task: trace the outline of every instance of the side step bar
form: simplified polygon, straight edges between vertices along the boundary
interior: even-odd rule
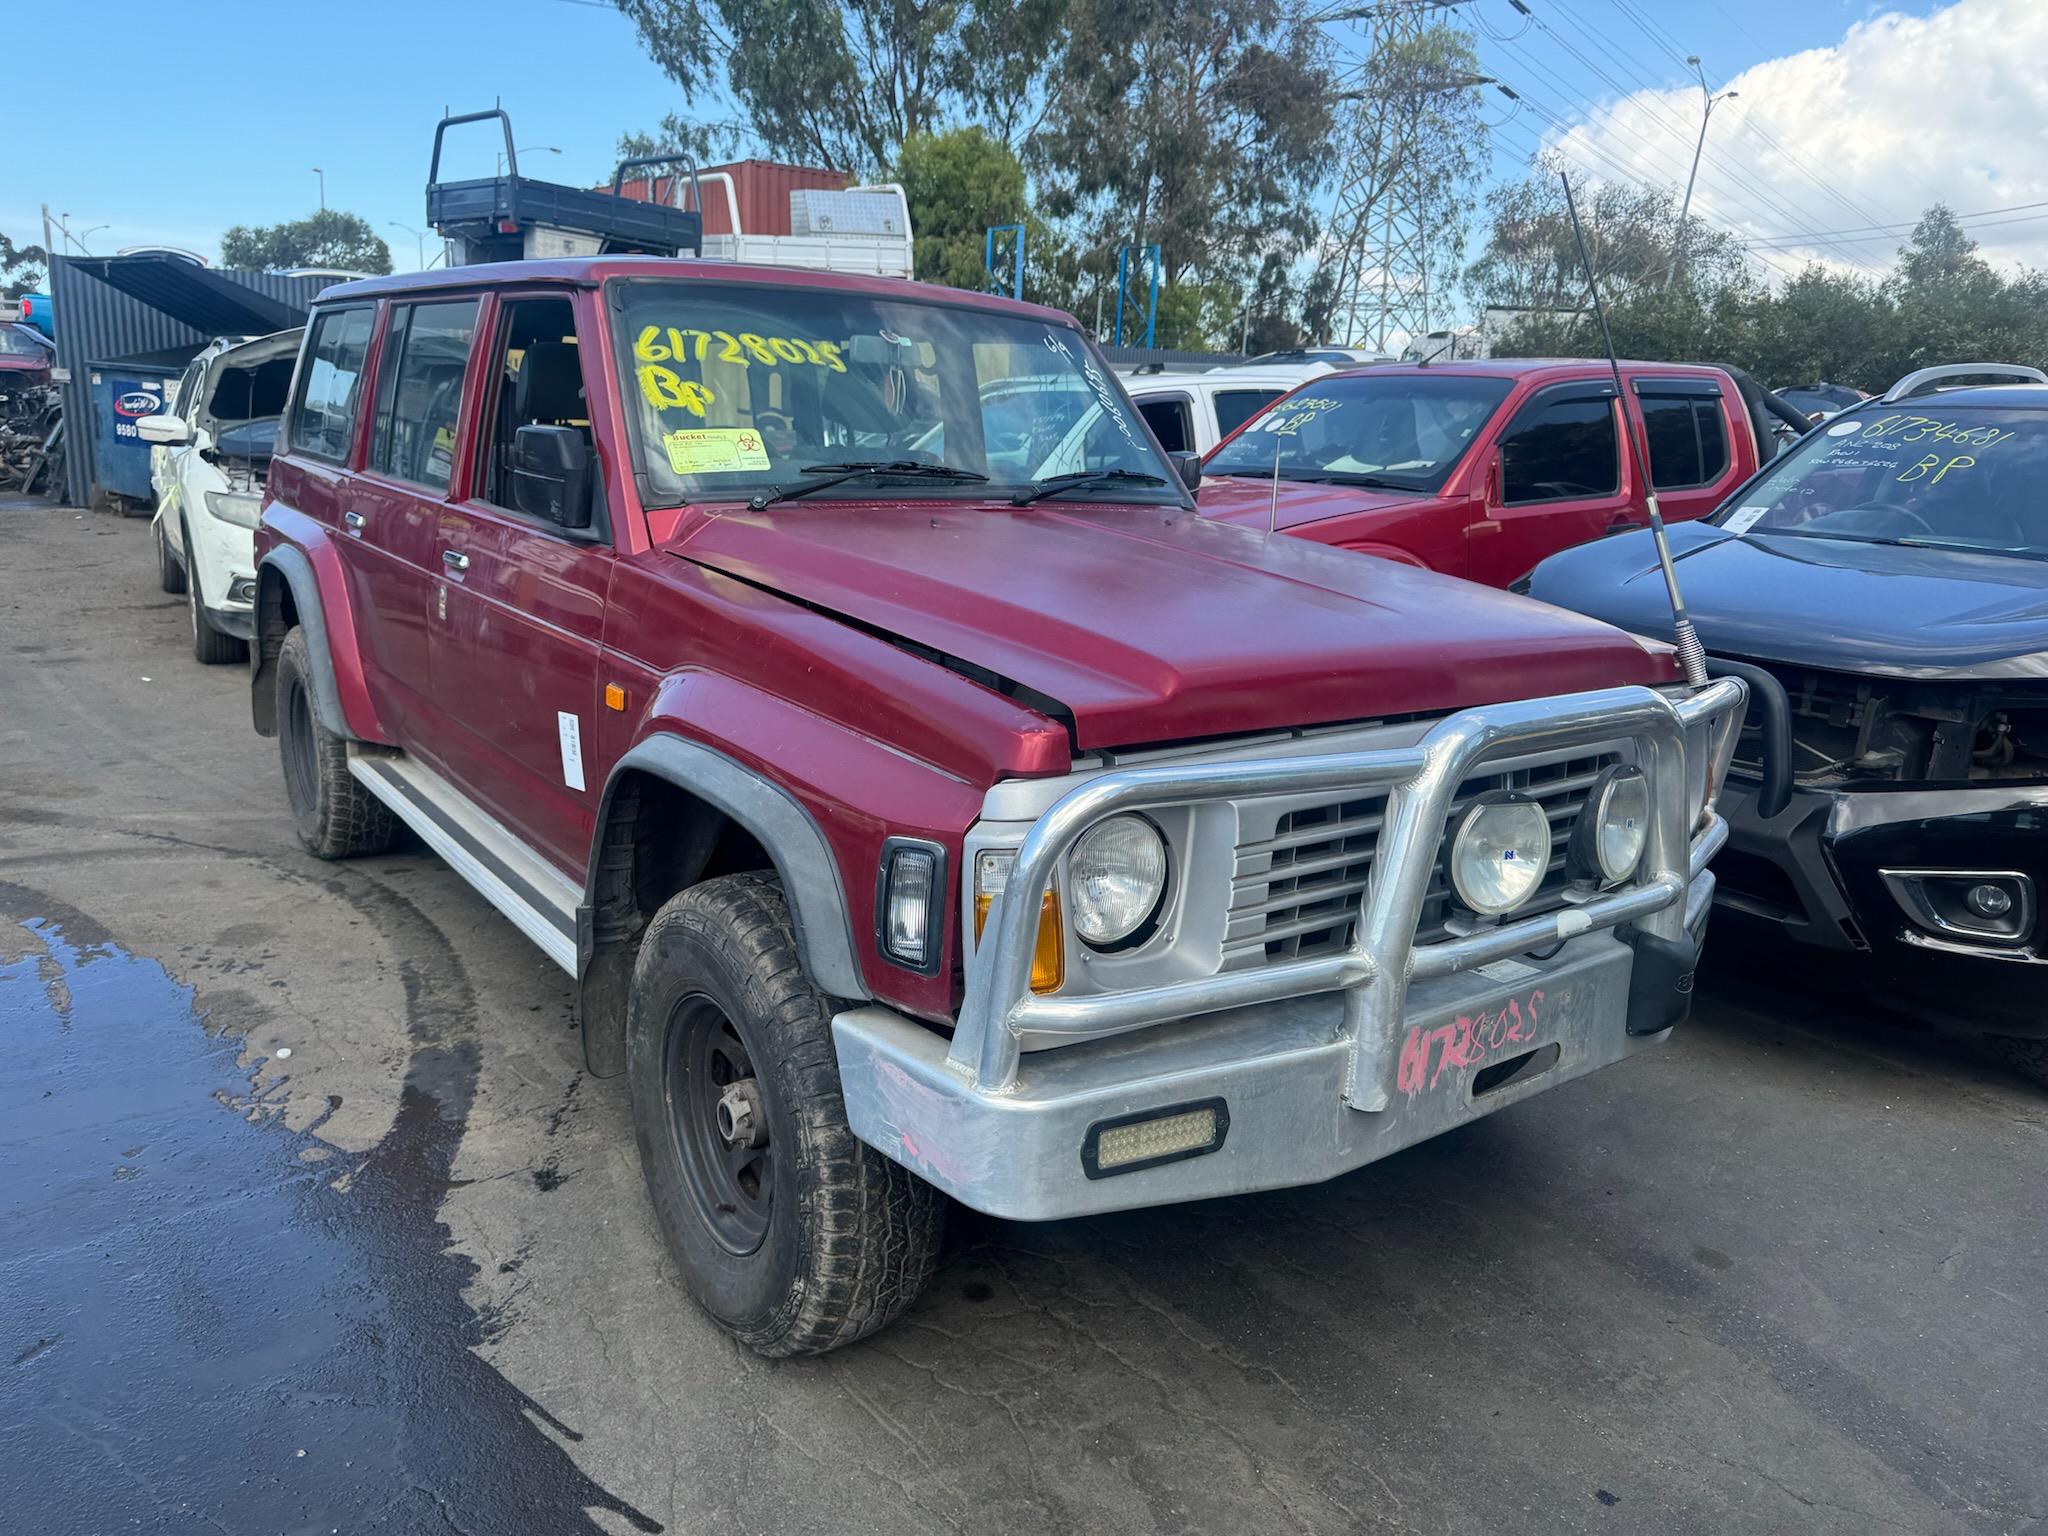
[[[533,853],[511,832],[437,774],[411,758],[398,755],[358,754],[352,745],[349,766],[353,775],[571,977],[578,976],[579,949],[577,915],[584,892],[566,876]]]

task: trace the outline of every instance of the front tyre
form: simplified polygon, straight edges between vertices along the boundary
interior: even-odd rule
[[[1988,1051],[2010,1069],[2044,1088],[2048,1088],[2048,1039],[2025,1039],[2006,1035],[1986,1034],[1983,1040]]]
[[[719,1325],[758,1353],[773,1357],[819,1353],[860,1339],[889,1323],[919,1294],[935,1266],[947,1202],[937,1190],[855,1138],[847,1122],[830,1028],[832,1004],[803,973],[784,892],[773,874],[744,874],[707,881],[672,898],[653,919],[642,941],[627,1012],[628,1073],[635,1130],[652,1204],[691,1294]]]
[[[185,542],[186,587],[194,657],[200,664],[215,665],[243,662],[248,658],[244,640],[216,629],[205,610],[198,573],[198,567],[189,538]]]
[[[349,772],[346,741],[322,727],[314,710],[310,660],[303,629],[295,626],[287,635],[277,657],[275,707],[281,764],[295,830],[306,849],[317,857],[331,860],[385,852],[394,838],[396,823],[389,809]]]

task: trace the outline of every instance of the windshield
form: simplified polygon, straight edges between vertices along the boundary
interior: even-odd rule
[[[46,360],[53,349],[34,333],[19,325],[7,324],[0,326],[0,355],[33,357]]]
[[[962,470],[963,478],[862,475],[818,494],[871,497],[886,483],[889,495],[991,498],[1065,475],[1109,470],[1158,478],[1159,486],[1114,481],[1077,487],[1074,496],[1177,501],[1179,481],[1157,453],[1122,393],[1074,329],[1012,314],[837,289],[636,279],[618,282],[614,314],[625,390],[635,424],[634,452],[647,506],[744,499],[801,483],[814,468],[901,463]]]
[[[1212,456],[1204,468],[1209,475],[1272,476],[1277,469],[1282,479],[1318,481],[1368,480],[1397,490],[1437,491],[1510,390],[1508,380],[1441,375],[1374,373],[1317,380],[1276,403]]]
[[[1924,413],[1866,410],[1845,415],[1802,439],[1764,477],[1712,520],[1727,531],[1969,549],[2048,559],[2048,411],[1961,406],[1945,409],[1930,401]]]

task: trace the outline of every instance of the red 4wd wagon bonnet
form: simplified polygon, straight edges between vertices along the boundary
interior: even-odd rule
[[[1713,803],[1744,697],[1739,682],[1686,691],[1666,648],[1505,593],[1203,518],[1087,337],[1063,314],[914,284],[688,261],[608,258],[459,269],[332,288],[312,315],[263,516],[252,701],[259,730],[276,734],[299,834],[326,858],[380,849],[404,820],[576,979],[592,1069],[626,1072],[651,1199],[694,1295],[731,1332],[767,1354],[820,1350],[863,1336],[907,1306],[931,1268],[947,1197],[1011,1218],[1043,1219],[1319,1181],[1630,1055],[1683,1018],[1723,827]]]

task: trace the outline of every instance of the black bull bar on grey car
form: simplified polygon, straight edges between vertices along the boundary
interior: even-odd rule
[[[1018,1216],[1062,1215],[1220,1193],[1216,1174],[1178,1174],[1169,1168],[1083,1190],[1079,1139],[1067,1125],[1041,1147],[1032,1138],[1051,1123],[1122,1102],[1113,1088],[1126,1081],[1168,1086],[1154,1054],[1181,1033],[1115,1038],[1176,1021],[1212,1020],[1193,1063],[1171,1080],[1204,1085],[1230,1080],[1221,1031],[1243,1020],[1303,1018],[1302,999],[1324,1002],[1318,1060],[1342,1047],[1341,1102],[1353,1111],[1400,1117],[1395,1097],[1400,1033],[1411,988],[1594,934],[1602,939],[1596,959],[1626,987],[1628,950],[1610,934],[1617,925],[1678,945],[1703,915],[1713,882],[1705,867],[1728,833],[1712,802],[1740,730],[1747,695],[1742,681],[1725,677],[1682,699],[1639,686],[1485,706],[1444,718],[1414,745],[1315,756],[1164,765],[1107,771],[1070,790],[1035,821],[987,918],[952,1042],[881,1007],[853,1009],[834,1020],[849,1116],[859,1136],[977,1208]],[[1043,899],[1074,842],[1093,824],[1119,812],[1321,791],[1385,793],[1384,820],[1353,941],[1336,952],[1091,996],[1035,995],[1030,988]],[[1651,823],[1641,863],[1629,881],[1554,909],[1418,946],[1416,928],[1460,785],[1499,758],[1628,740],[1651,789]],[[1292,1179],[1268,1165],[1242,1184],[1246,1189],[1314,1181],[1344,1170],[1308,1159]],[[975,1131],[978,1114],[1012,1125],[1015,1161]],[[1032,1073],[1024,1072],[1025,1038],[1054,1049],[1031,1051]],[[949,1141],[976,1142],[965,1157]]]

